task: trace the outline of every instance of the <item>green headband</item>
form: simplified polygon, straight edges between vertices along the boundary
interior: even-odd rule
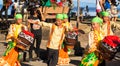
[[[68,15],[67,14],[63,14],[63,19],[67,19],[68,17]]]
[[[92,20],[92,23],[100,23],[98,24],[102,25],[103,21],[102,19],[98,17],[94,17]]]
[[[57,14],[56,17],[56,19],[63,19],[63,15],[61,14]]]
[[[22,19],[22,15],[20,14],[16,14],[15,17],[15,19]]]
[[[106,11],[104,11],[101,13],[103,17],[105,16],[109,16],[109,13]]]

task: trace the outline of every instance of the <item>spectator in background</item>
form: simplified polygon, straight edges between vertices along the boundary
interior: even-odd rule
[[[8,19],[8,10],[9,6],[13,3],[12,0],[3,0],[3,4],[2,8],[0,12],[0,16],[2,20],[3,22],[4,20],[4,18],[2,14],[5,10],[5,18],[7,23]]]
[[[110,10],[111,4],[111,0],[96,0],[97,6],[98,7],[100,5],[102,11],[109,10]],[[100,8],[99,7],[99,9],[100,9]]]
[[[89,9],[88,5],[86,5],[85,10],[85,17],[87,18],[89,15],[90,17],[89,13]]]
[[[81,22],[83,22],[83,17],[84,19],[83,14],[83,8],[80,8],[80,13],[79,11],[80,15],[79,13],[80,21]]]
[[[42,36],[42,27],[41,29],[40,25],[30,23],[32,24],[30,24],[31,28],[31,31],[34,35],[35,36],[34,39],[34,43],[30,46],[29,51],[29,60],[32,61],[34,59],[32,57],[34,56],[32,54],[34,53],[32,53],[34,49],[37,56],[37,60],[40,61],[41,61],[40,57],[40,53],[39,50],[40,52],[40,47]],[[30,19],[32,22],[36,22],[36,21],[40,22],[39,17],[38,19],[37,9],[32,10],[34,11],[34,15],[30,17]],[[36,41],[36,47],[34,47],[35,43]]]
[[[12,6],[11,13],[11,17],[14,18],[15,12],[15,8],[16,7]]]
[[[33,12],[35,4],[34,0],[30,0],[28,7],[28,11],[30,12],[30,17],[34,15],[34,10]]]
[[[116,6],[115,5],[111,5],[111,20],[114,22],[116,22],[118,15],[118,11]]]
[[[102,0],[96,0],[96,15],[99,16],[100,16],[100,12],[104,10],[104,7],[102,5]]]
[[[29,12],[27,11],[28,5],[29,4],[28,0],[25,0],[22,8],[23,14],[23,21],[27,21]],[[26,24],[27,24],[27,23],[26,22]]]
[[[13,5],[15,10],[15,14],[19,12],[20,12],[19,7],[19,2],[16,0],[14,0],[14,1]]]
[[[105,0],[104,3],[104,8],[106,11],[110,11],[111,5],[111,3],[112,5],[111,0]]]

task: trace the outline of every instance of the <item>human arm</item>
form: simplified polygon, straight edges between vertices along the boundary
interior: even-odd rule
[[[110,4],[111,5],[112,4],[111,1],[112,0],[108,0],[108,1]]]
[[[93,31],[89,32],[88,37],[88,45],[90,48],[93,43],[93,33],[92,32]]]
[[[105,0],[100,0],[99,3],[102,9],[103,12],[105,10],[104,7]]]
[[[117,29],[119,29],[120,31],[120,25],[119,24],[115,22],[111,22],[111,27]]]
[[[45,27],[52,27],[52,23],[49,23],[37,21],[30,19],[28,19],[28,22],[33,24],[37,24],[41,26],[42,28],[42,26]]]
[[[13,32],[13,24],[11,24],[8,30],[8,33],[6,37],[6,41],[8,42],[13,40],[14,33]]]

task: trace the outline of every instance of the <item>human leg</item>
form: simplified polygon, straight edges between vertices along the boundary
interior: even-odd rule
[[[37,36],[36,37],[36,52],[38,60],[41,58],[39,58],[40,56],[40,51],[39,53],[40,49],[40,46],[42,37],[43,36],[39,35]]]
[[[48,61],[47,66],[56,66],[58,61],[58,54],[59,54],[58,50],[50,49],[49,48],[47,49],[48,53]]]
[[[8,21],[8,9],[9,8],[5,9],[5,17],[7,23]]]
[[[33,48],[34,50],[34,46],[35,38],[33,44],[32,43],[29,49],[29,58],[31,62],[33,55],[32,54]]]

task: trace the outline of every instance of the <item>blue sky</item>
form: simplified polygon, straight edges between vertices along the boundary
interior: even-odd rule
[[[85,7],[87,5],[90,7],[95,7],[96,6],[95,2],[96,4],[96,0],[79,0],[80,2],[80,7]],[[73,0],[74,6],[77,6],[77,0]]]

